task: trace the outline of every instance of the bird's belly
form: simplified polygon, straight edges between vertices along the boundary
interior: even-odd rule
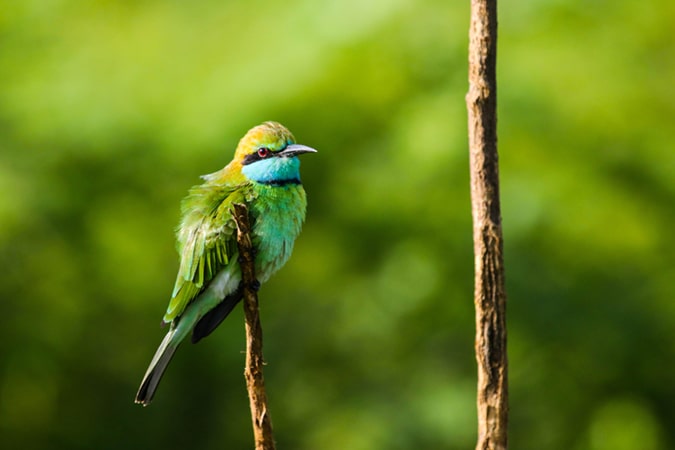
[[[256,249],[256,276],[261,283],[268,281],[269,277],[283,266],[291,255],[295,240],[300,231],[305,216],[306,204],[306,199],[304,191],[301,185],[291,185],[280,187],[264,187],[268,192],[263,192],[252,206],[254,219],[253,234],[253,243]]]

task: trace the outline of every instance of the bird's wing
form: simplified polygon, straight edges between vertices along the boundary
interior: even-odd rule
[[[208,285],[218,272],[228,264],[237,250],[236,239],[236,225],[231,213],[232,204],[245,202],[245,185],[214,185],[207,182],[202,185],[193,187],[182,203],[183,219],[178,230],[178,248],[181,260],[174,291],[164,318],[164,322],[170,322],[181,315],[189,303],[195,299]]]

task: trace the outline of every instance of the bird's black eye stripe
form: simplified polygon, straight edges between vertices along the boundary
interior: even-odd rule
[[[249,154],[243,159],[242,164],[245,165],[250,164],[254,162],[262,160],[275,155],[268,147],[262,147],[253,153]]]
[[[258,153],[251,153],[253,154],[246,155],[242,162],[243,165],[251,164],[252,163],[260,160],[261,158],[256,154]]]

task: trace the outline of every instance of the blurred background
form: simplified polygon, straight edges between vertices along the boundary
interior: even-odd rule
[[[303,158],[302,176],[309,198],[308,218],[289,264],[260,290],[271,414],[279,449],[470,449],[476,442],[473,277],[466,114],[469,1],[400,0],[380,1],[104,1],[28,0],[2,2],[0,19],[0,447],[6,449],[252,449],[252,434],[243,374],[244,326],[240,308],[200,345],[184,344],[174,359],[150,408],[133,405],[135,391],[165,330],[159,327],[179,265],[173,242],[180,200],[199,177],[225,166],[244,132],[264,120],[279,120],[320,153]],[[675,245],[672,228],[675,217],[675,45],[673,1],[500,1],[499,62],[499,141],[508,304],[511,449],[653,450],[675,448]]]

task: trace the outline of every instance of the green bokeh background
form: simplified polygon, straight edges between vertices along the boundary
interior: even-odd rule
[[[249,411],[243,378],[244,320],[239,309],[206,341],[180,348],[151,407],[141,408],[131,400],[163,332],[159,325],[178,268],[173,236],[181,198],[200,176],[228,163],[239,138],[252,126],[270,118],[286,124],[300,141],[320,151],[303,159],[303,180],[309,196],[308,218],[290,263],[260,290],[270,406],[279,449],[470,449],[476,441],[472,244],[465,106],[469,1],[398,0],[354,1],[123,1],[9,0],[0,5],[0,443],[2,449],[252,449]],[[508,298],[510,385],[510,444],[513,449],[657,450],[675,448],[675,251],[672,227],[675,220],[675,5],[672,1],[500,1],[499,67],[499,139]]]

